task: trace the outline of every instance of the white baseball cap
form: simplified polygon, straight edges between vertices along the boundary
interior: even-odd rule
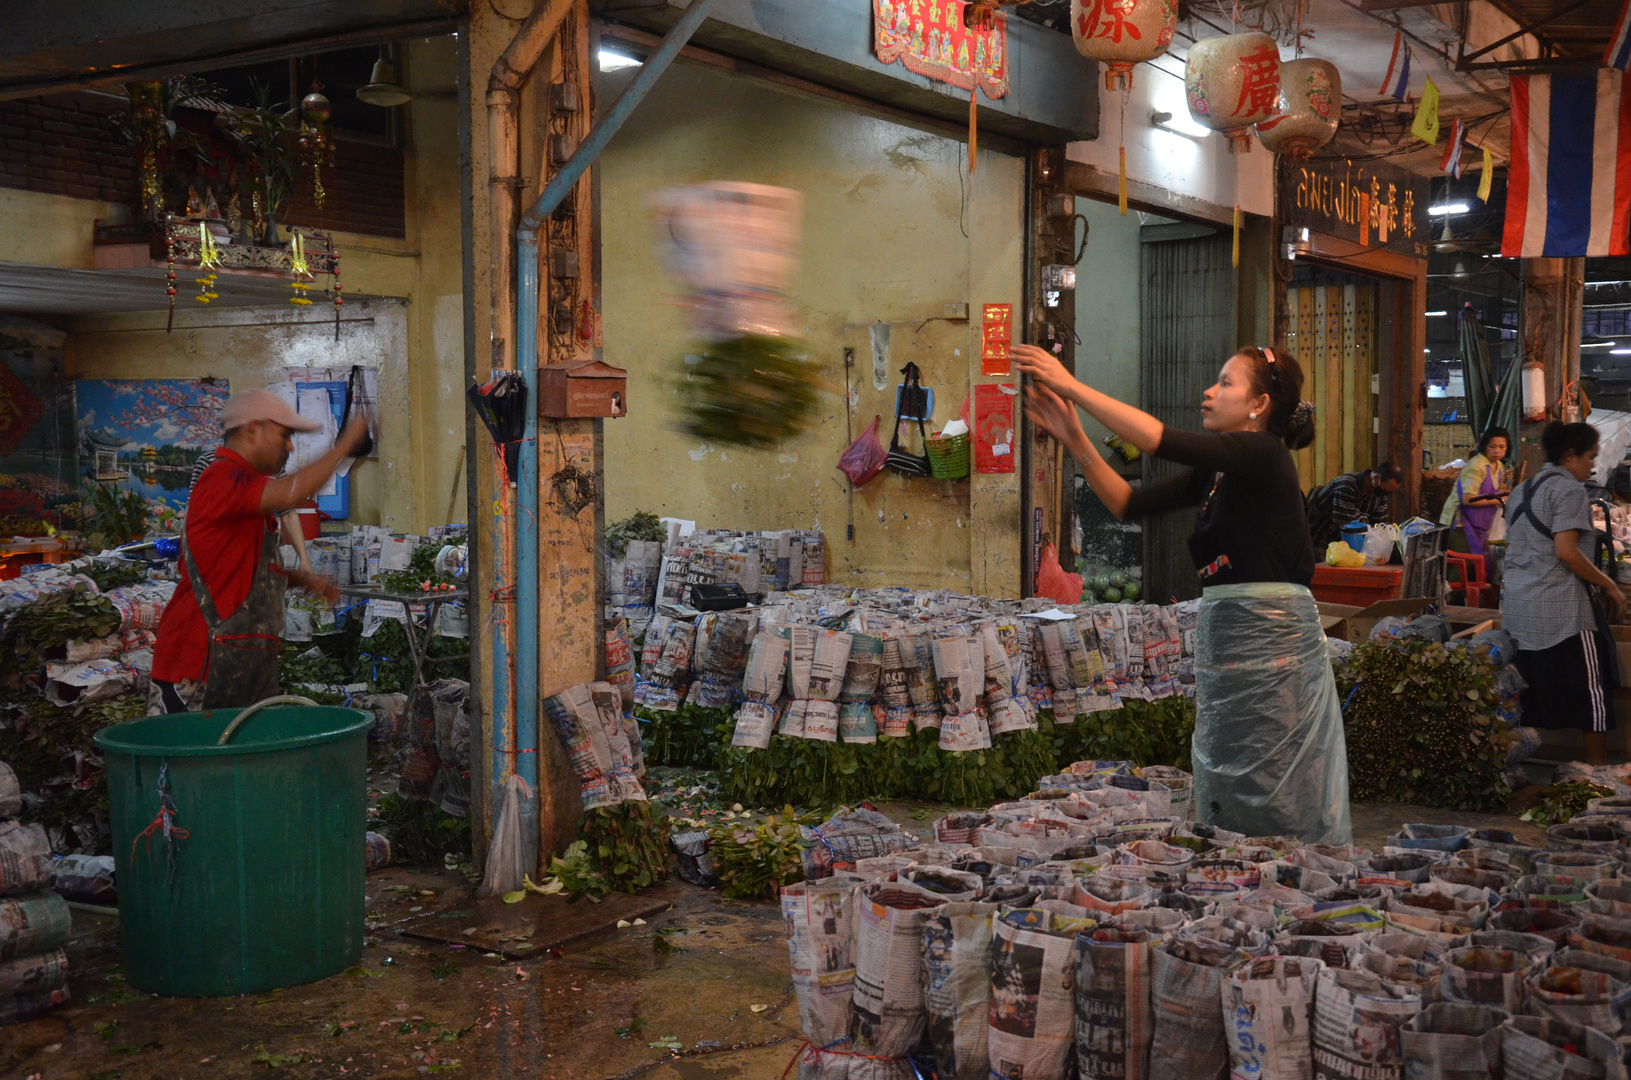
[[[247,389],[232,395],[222,409],[220,416],[222,430],[228,431],[254,421],[268,420],[295,431],[312,432],[321,430],[323,425],[317,421],[303,418],[279,396],[265,389]]]

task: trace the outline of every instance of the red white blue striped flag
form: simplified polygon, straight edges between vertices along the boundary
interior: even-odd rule
[[[1465,131],[1464,123],[1458,118],[1452,121],[1444,154],[1441,160],[1441,172],[1448,173],[1458,180],[1463,172],[1461,160]]]
[[[1621,70],[1631,70],[1631,0],[1625,0],[1603,60],[1604,66]]]
[[[1631,77],[1618,70],[1601,69],[1589,75],[1511,75],[1511,149],[1502,254],[1507,257],[1631,256]]]

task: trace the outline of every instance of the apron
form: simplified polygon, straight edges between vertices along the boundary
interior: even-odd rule
[[[1460,508],[1464,533],[1470,554],[1483,555],[1487,536],[1500,507],[1496,505],[1464,506]],[[1486,471],[1485,478],[1478,495],[1486,496],[1498,493],[1500,489],[1497,479],[1498,466],[1492,463]],[[1459,500],[1462,496],[1459,480],[1456,493]]]
[[[183,524],[181,547],[192,589],[208,629],[209,649],[204,676],[205,687],[201,709],[245,707],[280,693],[278,665],[284,619],[285,578],[270,569],[279,560],[275,532],[265,532],[248,596],[230,618],[222,619],[186,541],[186,530]]]

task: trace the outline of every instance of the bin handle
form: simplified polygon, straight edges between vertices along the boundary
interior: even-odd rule
[[[247,720],[256,713],[268,707],[283,704],[295,704],[313,707],[319,707],[316,702],[306,697],[295,695],[276,695],[262,700],[240,711],[235,718],[231,721],[217,741],[217,746],[225,746]]]

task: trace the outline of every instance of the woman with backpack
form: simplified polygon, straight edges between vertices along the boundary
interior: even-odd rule
[[[1523,724],[1543,729],[1575,729],[1584,733],[1588,764],[1606,765],[1606,733],[1613,724],[1607,689],[1618,684],[1616,647],[1608,627],[1609,610],[1617,619],[1625,611],[1625,598],[1616,582],[1592,564],[1595,532],[1585,480],[1591,475],[1599,452],[1599,433],[1590,424],[1552,422],[1540,437],[1548,465],[1513,491],[1508,501],[1507,550],[1501,596],[1502,626],[1517,642],[1516,666],[1529,687],[1522,693]]]

